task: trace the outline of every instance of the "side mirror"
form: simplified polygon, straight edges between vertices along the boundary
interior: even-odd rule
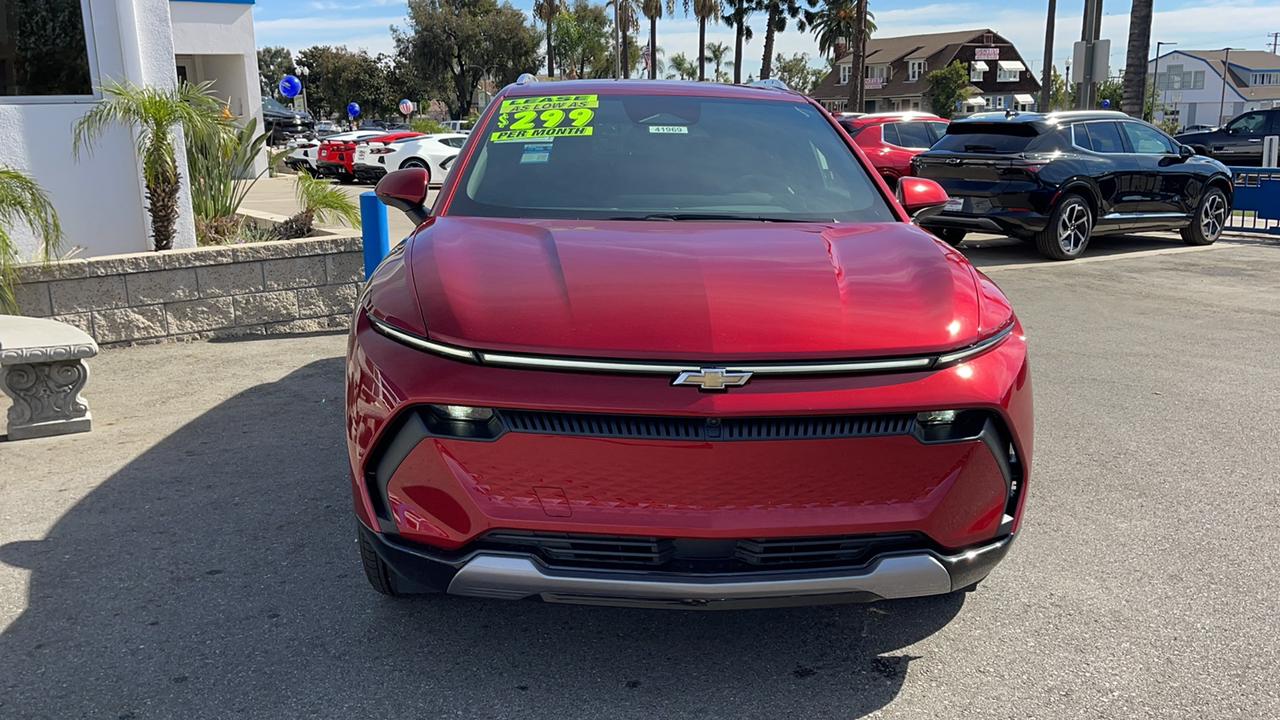
[[[1184,161],[1196,155],[1196,151],[1192,147],[1185,145],[1181,145],[1179,148],[1179,155]]]
[[[930,179],[915,177],[904,177],[899,180],[897,192],[898,200],[913,222],[917,222],[921,219],[940,212],[948,202],[949,198],[945,190],[937,183]]]
[[[424,222],[430,215],[425,207],[425,203],[429,188],[429,174],[425,168],[407,168],[390,172],[380,180],[375,188],[375,193],[381,202],[387,206],[404,212],[417,224]]]

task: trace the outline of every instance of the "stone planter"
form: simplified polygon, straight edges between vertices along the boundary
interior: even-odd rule
[[[295,240],[98,257],[19,266],[15,294],[21,314],[36,317],[49,317],[81,328],[102,345],[232,336],[324,331],[346,328],[364,278],[361,237],[326,233],[321,236]]]

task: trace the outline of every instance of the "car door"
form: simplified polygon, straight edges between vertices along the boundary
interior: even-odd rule
[[[1262,151],[1263,139],[1267,133],[1270,120],[1268,111],[1257,110],[1245,113],[1232,120],[1223,127],[1221,136],[1213,142],[1211,149],[1213,157],[1228,165],[1260,165],[1262,160]]]
[[[1138,158],[1130,152],[1118,123],[1113,120],[1084,122],[1073,126],[1074,144],[1095,154],[1087,159],[1088,170],[1101,195],[1100,217],[1095,219],[1096,226],[1103,229],[1128,229],[1132,216],[1140,213],[1145,196],[1141,192],[1141,186],[1143,171]]]
[[[1134,227],[1168,225],[1171,219],[1180,219],[1189,211],[1187,199],[1193,177],[1185,163],[1178,153],[1176,143],[1155,128],[1136,121],[1124,121],[1119,123],[1124,133],[1132,155],[1141,172],[1130,186],[1131,192],[1142,197],[1135,211],[1138,215]]]

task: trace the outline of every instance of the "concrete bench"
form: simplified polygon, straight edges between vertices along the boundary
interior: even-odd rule
[[[88,369],[83,360],[97,355],[98,347],[92,337],[74,326],[47,319],[0,315],[0,387],[14,402],[8,413],[8,439],[16,440],[90,431],[91,417],[86,403],[79,395],[88,378]]]

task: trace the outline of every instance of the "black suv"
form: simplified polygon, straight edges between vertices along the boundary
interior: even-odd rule
[[[313,135],[314,121],[311,115],[305,112],[298,112],[286,107],[272,97],[262,96],[263,128],[270,133],[270,143],[275,144],[284,143],[293,138]]]
[[[913,174],[938,181],[952,198],[942,212],[919,221],[946,242],[957,245],[969,231],[1003,234],[1034,243],[1042,254],[1051,259],[1070,260],[1082,254],[1092,234],[1178,229],[1187,244],[1204,245],[1216,242],[1231,212],[1233,188],[1230,172],[1221,162],[1194,153],[1151,125],[1116,112],[983,113],[952,122],[939,142],[913,159]]]
[[[1182,133],[1175,138],[1180,142],[1194,148],[1198,153],[1211,156],[1228,165],[1245,166],[1261,166],[1263,161],[1263,143],[1265,136],[1280,135],[1280,107],[1271,109],[1250,111],[1236,117],[1220,128],[1207,131]]]

